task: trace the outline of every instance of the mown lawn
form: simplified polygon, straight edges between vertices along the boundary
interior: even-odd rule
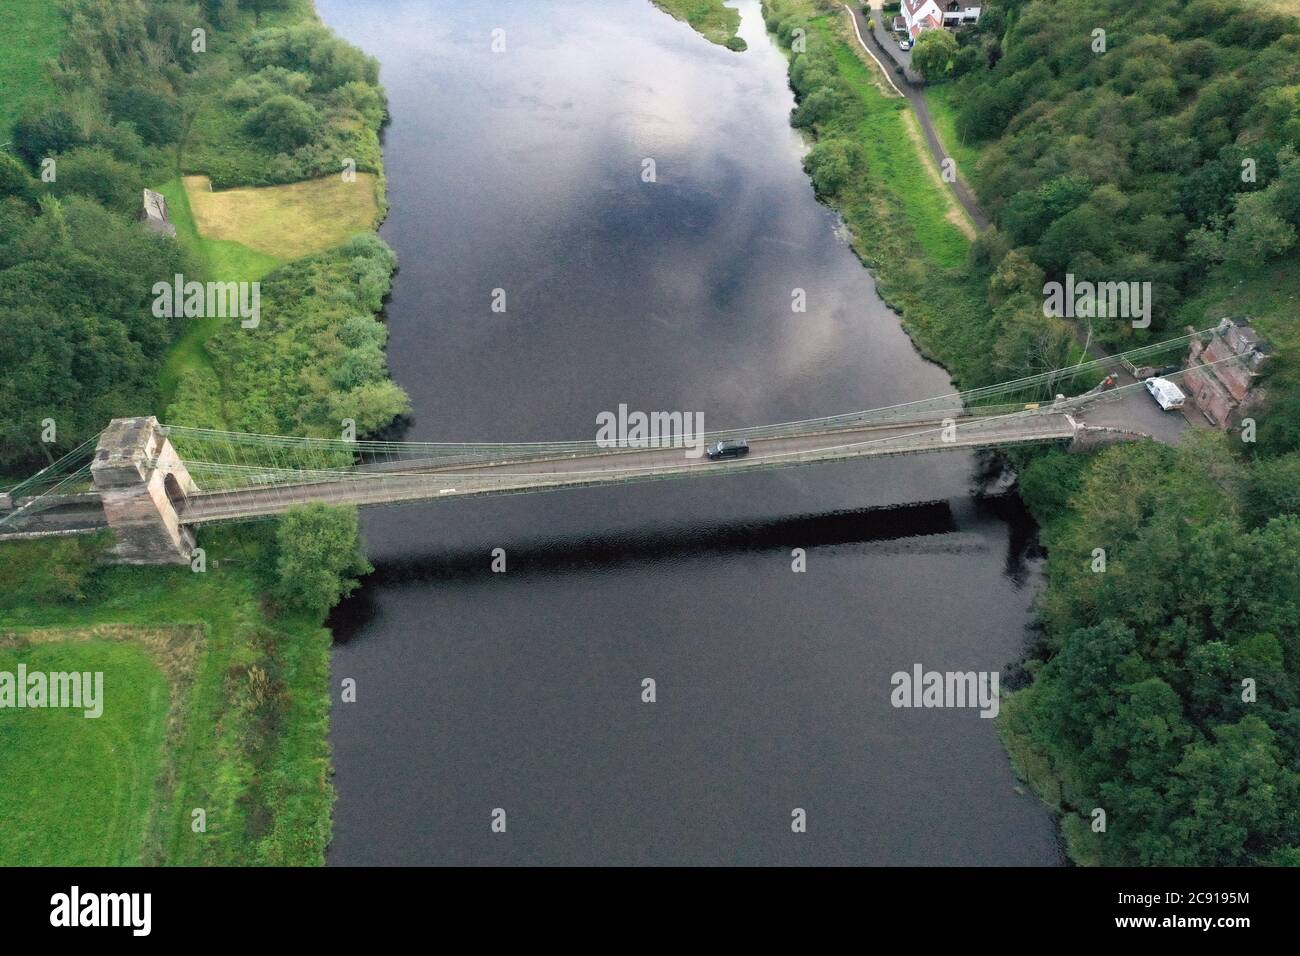
[[[8,142],[14,122],[28,106],[54,95],[53,84],[48,80],[45,68],[46,61],[56,58],[66,25],[54,0],[3,0],[0,4],[0,143]]]
[[[837,66],[859,101],[856,112],[862,117],[854,127],[855,137],[867,153],[867,167],[872,173],[872,188],[887,191],[902,211],[917,241],[935,264],[945,267],[958,266],[964,262],[969,248],[969,240],[948,217],[952,204],[948,193],[935,182],[926,166],[928,159],[906,129],[904,116],[909,108],[905,100],[883,95],[873,80],[868,66],[822,22],[817,27],[825,31],[827,42],[833,43]]]
[[[342,244],[353,235],[374,230],[379,213],[375,174],[358,172],[351,183],[338,175],[293,184],[214,191],[207,176],[184,176],[183,183],[198,234],[206,241],[225,241],[279,261],[295,259]],[[227,279],[226,271],[214,273],[217,279]]]
[[[1,709],[0,719],[0,865],[45,866],[102,866],[138,864],[145,846],[163,754],[163,746],[170,696],[167,680],[144,648],[125,642],[98,639],[80,640],[71,635],[27,647],[0,637],[0,670],[16,674],[19,664],[25,664],[28,672],[103,672],[103,713],[89,720],[82,709]]]
[[[980,147],[967,145],[961,141],[956,129],[957,99],[957,88],[952,83],[926,87],[924,94],[934,126],[947,155],[955,160],[958,174],[964,182],[973,187],[978,186],[978,174],[977,165],[982,151]]]
[[[101,798],[68,796],[75,811],[47,793],[34,802],[25,789],[24,832],[55,836],[102,811],[114,786],[112,843],[70,829],[68,839],[38,839],[43,862],[71,865],[93,861],[87,854],[101,853],[103,862],[194,865],[320,865],[328,841],[333,793],[329,784],[328,703],[329,633],[313,621],[298,615],[268,617],[262,601],[272,560],[267,539],[273,524],[207,530],[199,543],[207,550],[207,572],[195,573],[188,567],[99,567],[75,558],[66,562],[83,580],[45,595],[24,585],[0,598],[0,634],[124,627],[150,633],[188,630],[200,634],[183,702],[169,725],[165,759],[158,757],[164,738],[157,721],[167,712],[167,681],[146,656],[131,670],[129,641],[111,667],[122,676],[120,728],[130,728],[132,750],[128,751],[119,731],[55,728],[37,733],[35,724],[0,715],[2,746],[28,763],[53,740],[72,764],[41,755],[40,772],[70,774],[74,780],[95,781]],[[85,545],[67,540],[7,543],[0,551],[0,580],[24,582],[23,568],[64,562],[66,550]],[[97,644],[45,644],[50,669],[76,667]],[[177,650],[153,655],[175,673]],[[206,830],[193,831],[193,810],[204,810]],[[0,833],[11,817],[0,793]],[[118,686],[106,669],[106,697]],[[0,846],[14,846],[9,835],[0,836]],[[119,719],[106,708],[102,721]],[[100,734],[94,739],[67,735]]]

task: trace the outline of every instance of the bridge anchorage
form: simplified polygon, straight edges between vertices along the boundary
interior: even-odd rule
[[[1000,384],[905,403],[806,420],[703,433],[702,442],[745,436],[751,449],[749,456],[725,463],[687,456],[672,440],[607,447],[591,439],[566,442],[446,443],[359,441],[239,433],[161,424],[153,417],[121,418],[50,466],[0,494],[0,541],[112,530],[116,539],[111,559],[127,564],[184,563],[190,558],[198,525],[272,517],[295,505],[317,502],[360,506],[546,491],[688,477],[711,477],[848,459],[1065,442],[1075,449],[1146,437],[1172,441],[1184,424],[1159,412],[1132,371],[1163,354],[1176,359],[1207,330],[1109,357]],[[1176,381],[1183,373],[1174,366],[1160,371]]]
[[[106,521],[117,539],[113,554],[116,562],[133,564],[188,563],[195,542],[194,529],[181,524],[176,506],[199,489],[155,416],[113,420],[100,437],[90,469],[94,489],[98,492]]]

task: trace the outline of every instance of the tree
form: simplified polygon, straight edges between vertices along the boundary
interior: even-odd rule
[[[989,303],[995,306],[1000,304],[1013,294],[1021,293],[1036,296],[1042,293],[1044,275],[1042,269],[1032,262],[1026,250],[1014,249],[1005,255],[989,281],[988,294]]]
[[[1252,714],[1236,723],[1214,727],[1215,739],[1190,746],[1170,785],[1164,823],[1173,837],[1170,855],[1141,862],[1157,865],[1229,866],[1250,863],[1253,849],[1267,845],[1278,836],[1289,843],[1297,838],[1294,807],[1300,792],[1300,777],[1280,765],[1274,734],[1264,721]]]
[[[1232,217],[1232,226],[1228,234],[1225,252],[1228,262],[1245,267],[1255,266],[1286,251],[1294,245],[1296,238],[1296,228],[1274,211],[1271,193],[1266,191],[1238,195]]]
[[[16,158],[5,152],[0,152],[0,198],[13,196],[24,200],[30,200],[34,194],[34,188],[32,180],[27,171]]]
[[[15,150],[33,167],[38,166],[42,159],[64,152],[86,140],[78,123],[68,111],[60,107],[51,107],[39,112],[25,114],[15,123],[13,131]]]
[[[254,12],[255,18],[255,22],[260,22],[261,16],[264,12],[286,9],[289,5],[289,0],[240,0],[240,6],[245,9],[250,9]]]
[[[1259,461],[1252,468],[1243,493],[1245,517],[1250,524],[1262,528],[1272,517],[1282,514],[1300,514],[1300,454],[1293,452],[1276,458]]]
[[[358,515],[355,508],[335,507],[319,503],[291,507],[280,520],[276,534],[277,550],[275,596],[288,607],[323,617],[341,599],[352,593],[360,583],[353,575],[363,575],[373,570],[360,548]]]
[[[138,168],[116,160],[107,150],[97,147],[84,147],[76,149],[58,158],[57,178],[51,185],[51,192],[60,197],[73,194],[81,194],[95,198],[103,207],[131,216],[139,207],[142,184]]]
[[[792,114],[791,124],[799,128],[810,128],[834,115],[841,102],[841,97],[833,88],[823,87],[812,90],[804,96]]]
[[[948,76],[952,71],[958,55],[958,42],[948,31],[940,29],[931,29],[923,32],[917,40],[912,52],[912,63],[922,74],[927,82],[937,82]]]
[[[804,165],[811,178],[816,191],[819,195],[833,195],[847,182],[852,174],[854,163],[854,146],[847,140],[835,138],[827,138],[819,141],[807,155],[804,160]]]
[[[289,152],[312,141],[320,128],[320,115],[311,105],[289,94],[281,94],[272,97],[246,115],[243,126],[277,152]]]
[[[175,142],[179,136],[181,127],[180,112],[175,103],[163,95],[142,87],[131,85],[123,85],[111,89],[106,97],[109,110],[116,121],[131,123],[146,144],[155,145]]]
[[[1066,365],[1073,339],[1068,327],[1061,319],[1043,316],[1040,291],[1038,295],[1019,293],[1011,297],[999,308],[997,313],[1001,330],[992,344],[990,359],[999,376],[1007,380],[1059,369]]]

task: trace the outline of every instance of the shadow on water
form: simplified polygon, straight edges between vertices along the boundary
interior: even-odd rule
[[[1016,494],[1007,493],[784,517],[750,522],[650,528],[610,535],[522,541],[507,547],[510,574],[536,577],[609,570],[629,566],[798,547],[805,549],[954,535],[968,525],[992,520],[1007,526],[1008,544],[1005,563],[1007,576],[1020,587],[1032,576],[1032,559],[1041,556],[1033,520]],[[372,621],[376,610],[370,598],[379,591],[443,583],[470,584],[492,578],[490,545],[429,552],[378,562],[358,594],[336,607],[328,622],[336,643],[347,643]]]

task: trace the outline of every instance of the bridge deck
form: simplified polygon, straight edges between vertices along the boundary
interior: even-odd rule
[[[421,468],[416,462],[402,470],[362,471],[313,483],[287,484],[231,491],[203,492],[189,496],[177,509],[181,523],[191,524],[250,518],[278,513],[295,504],[318,502],[360,505],[531,492],[662,479],[706,476],[843,459],[1069,440],[1078,427],[1067,413],[1039,412],[1032,415],[958,420],[953,441],[943,441],[942,422],[914,423],[753,440],[748,457],[724,462],[687,457],[684,449],[611,450],[563,458],[491,463],[487,465]]]

